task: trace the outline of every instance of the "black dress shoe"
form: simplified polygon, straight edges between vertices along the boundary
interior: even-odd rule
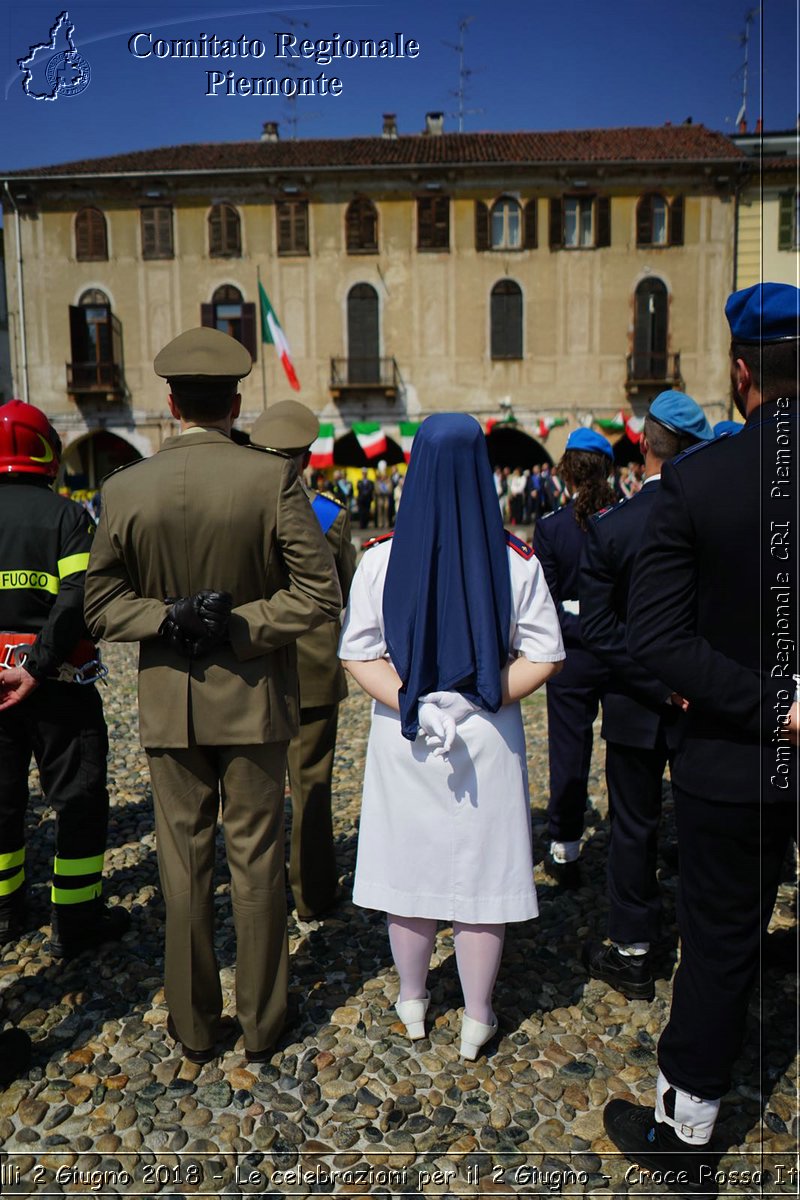
[[[24,1031],[16,1029],[10,1029],[0,1033],[0,1086],[6,1086],[29,1070],[31,1059],[31,1041],[29,1037]]]
[[[201,1065],[207,1064],[217,1056],[215,1046],[205,1050],[199,1050],[191,1048],[181,1041],[177,1032],[171,1013],[167,1018],[167,1031],[168,1035],[175,1043],[180,1045],[182,1055],[190,1061],[196,1064]]]
[[[710,1151],[707,1145],[692,1147],[678,1137],[670,1125],[656,1121],[654,1109],[637,1105],[621,1099],[614,1099],[607,1104],[604,1111],[604,1126],[609,1138],[628,1158],[654,1175],[652,1182],[656,1187],[656,1194],[660,1194],[663,1187],[687,1195],[717,1196],[717,1184],[714,1178],[720,1155]]]
[[[607,945],[597,942],[589,942],[583,947],[582,960],[590,976],[604,981],[629,999],[639,999],[652,1000],[655,994],[655,987],[650,965],[650,953],[636,956],[622,955],[615,945]]]
[[[274,1045],[261,1051],[251,1051],[245,1047],[245,1057],[247,1062],[255,1064],[262,1064],[268,1062],[275,1052]]]
[[[100,902],[91,906],[79,905],[80,913],[67,913],[55,908],[52,919],[52,935],[50,941],[50,952],[54,958],[73,958],[84,950],[94,948],[106,942],[120,940],[128,930],[131,922],[130,913],[120,905],[110,908]]]
[[[561,863],[549,860],[546,865],[547,874],[555,881],[559,890],[566,891],[576,890],[582,886],[582,879],[580,860]]]

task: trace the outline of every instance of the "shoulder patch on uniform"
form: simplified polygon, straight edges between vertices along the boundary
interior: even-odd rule
[[[118,474],[144,462],[149,460],[145,458],[139,458],[123,464],[119,466],[102,478],[101,485]]]
[[[324,499],[332,502],[342,508],[346,507],[344,503],[332,493],[327,491],[324,492],[318,489],[314,489],[315,495],[320,496]]]
[[[394,534],[393,530],[385,534],[366,540],[362,543],[362,550],[368,550],[376,546],[386,542],[392,539]]]
[[[718,443],[723,438],[714,438],[698,442],[688,448],[671,460],[671,465],[676,465],[688,457],[698,452]]]
[[[534,551],[532,547],[508,530],[504,530],[507,546],[525,559],[529,560],[534,557]]]
[[[291,460],[292,456],[279,449],[265,446],[257,445],[251,442],[241,448],[255,451],[261,453],[265,453],[277,456],[282,458]]]
[[[627,504],[632,497],[623,497],[613,505],[606,506],[592,515],[591,520],[598,521],[607,515],[618,510],[623,506]]]

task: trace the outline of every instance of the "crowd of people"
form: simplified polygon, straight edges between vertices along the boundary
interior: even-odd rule
[[[155,455],[116,472],[104,485],[97,531],[85,509],[52,492],[61,446],[43,412],[15,401],[0,408],[0,639],[0,940],[6,944],[26,929],[24,821],[31,756],[57,817],[52,896],[54,958],[66,958],[125,936],[130,914],[102,899],[108,743],[97,689],[99,639],[139,643],[139,728],[152,779],[159,869],[166,910],[165,981],[169,1036],[198,1064],[215,1058],[222,1006],[213,924],[214,837],[221,808],[237,942],[236,1005],[248,1062],[267,1061],[286,1020],[288,975],[283,815],[287,761],[294,809],[289,879],[299,914],[322,917],[339,899],[331,820],[331,767],[344,668],[373,699],[353,900],[384,913],[399,981],[397,1013],[412,1041],[427,1036],[429,967],[438,921],[451,922],[464,1001],[460,1054],[474,1061],[498,1033],[492,1001],[507,923],[536,918],[528,776],[520,701],[546,684],[549,752],[549,865],[567,887],[578,877],[594,719],[602,703],[611,816],[608,941],[584,947],[587,972],[637,1000],[653,998],[650,947],[660,934],[655,856],[663,770],[669,761],[678,825],[681,954],[669,1022],[661,1037],[655,1108],[613,1099],[604,1110],[607,1134],[625,1155],[697,1192],[715,1155],[711,1135],[745,1031],[745,1017],[786,851],[796,835],[800,709],[792,677],[797,671],[798,288],[767,283],[732,294],[727,304],[732,394],[746,424],[716,440],[700,406],[683,392],[666,391],[651,405],[640,440],[644,469],[627,473],[622,500],[612,486],[613,450],[606,438],[590,429],[573,430],[557,468],[493,473],[479,422],[461,413],[428,417],[415,437],[401,505],[388,470],[339,495],[310,492],[302,478],[319,424],[304,406],[289,401],[269,408],[247,437],[231,438],[251,357],[239,343],[214,329],[188,330],[154,360],[180,431]],[[360,523],[395,530],[373,540],[356,570],[349,525],[353,504]],[[11,1074],[26,1070],[29,1049],[23,1034],[2,1034]],[[512,523],[535,517],[533,547],[503,527],[503,497]],[[736,519],[718,499],[738,480]]]

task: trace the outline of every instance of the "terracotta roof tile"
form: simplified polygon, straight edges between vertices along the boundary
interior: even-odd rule
[[[395,139],[383,137],[185,144],[3,173],[8,177],[157,173],[318,168],[434,166],[513,164],[579,164],[636,162],[659,163],[742,160],[744,155],[727,137],[698,124],[550,132],[509,132],[400,136]]]

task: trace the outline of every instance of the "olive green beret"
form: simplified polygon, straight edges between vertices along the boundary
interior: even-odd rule
[[[319,422],[314,414],[305,405],[293,400],[285,400],[269,406],[256,420],[251,431],[251,440],[254,444],[280,450],[297,452],[305,450],[316,440],[319,432]]]
[[[154,361],[154,372],[162,378],[202,377],[240,379],[248,375],[252,368],[252,359],[246,348],[232,337],[214,328],[201,327],[189,330],[179,335],[159,352]]]

